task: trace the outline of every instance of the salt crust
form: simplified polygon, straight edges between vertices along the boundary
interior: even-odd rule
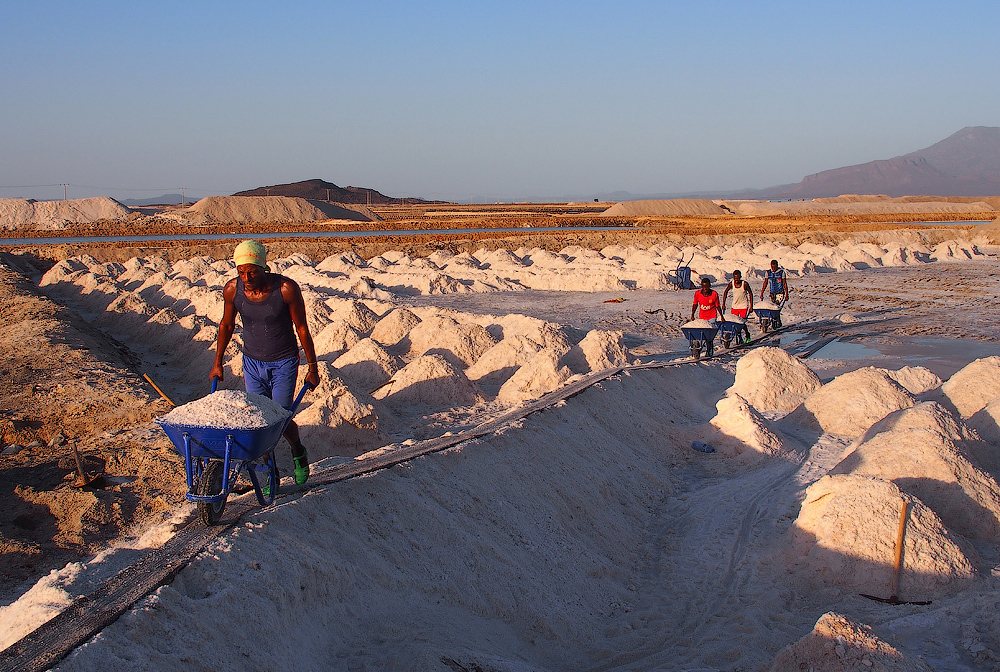
[[[264,396],[237,390],[219,390],[211,394],[186,404],[176,407],[160,419],[166,423],[179,426],[242,429],[261,429],[282,421],[290,416],[290,412],[272,400]]]
[[[875,635],[871,627],[857,623],[840,614],[829,612],[821,616],[810,633],[781,651],[767,668],[767,672],[854,672],[860,670],[871,670],[875,672],[934,672],[932,668],[919,659],[907,656]]]
[[[737,362],[735,382],[727,393],[733,395],[738,395],[758,410],[791,411],[822,386],[819,377],[800,360],[780,348],[768,347],[757,347],[742,357]]]
[[[811,395],[787,417],[789,422],[841,435],[856,436],[890,413],[914,405],[913,396],[888,375],[887,370],[867,367],[841,375],[824,385]]]
[[[1000,536],[1000,487],[992,476],[977,466],[965,444],[969,436],[945,408],[934,402],[923,402],[912,408],[896,411],[869,429],[829,473],[875,477],[894,482],[901,490],[919,499],[934,510],[948,528],[970,539],[995,540]]]
[[[891,591],[896,539],[902,500],[907,500],[908,509],[899,595],[920,599],[927,599],[963,589],[976,573],[972,559],[979,560],[977,554],[968,542],[950,533],[933,509],[911,494],[905,494],[891,481],[869,476],[837,474],[823,477],[809,487],[792,531],[793,545],[790,552],[788,572],[813,589],[825,586],[833,586],[847,591],[889,596]]]

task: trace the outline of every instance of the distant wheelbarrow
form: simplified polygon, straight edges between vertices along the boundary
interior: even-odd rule
[[[735,319],[729,319],[719,323],[719,328],[720,336],[723,346],[728,350],[733,344],[738,345],[742,343],[746,343],[751,341],[749,331],[744,321],[739,321]]]
[[[682,326],[681,331],[688,340],[693,359],[700,359],[703,348],[707,357],[710,358],[714,355],[714,340],[719,330],[717,326],[707,327],[692,327]]]
[[[753,311],[757,315],[762,332],[766,333],[773,330],[780,328],[782,325],[780,317],[781,307],[776,308],[754,308]]]

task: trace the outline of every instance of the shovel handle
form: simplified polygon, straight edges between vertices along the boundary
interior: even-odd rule
[[[903,549],[903,545],[905,534],[908,505],[906,499],[901,499],[901,508],[895,548],[893,583],[891,594],[893,598],[897,598]]]

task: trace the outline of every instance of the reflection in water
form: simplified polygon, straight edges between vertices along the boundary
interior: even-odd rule
[[[812,355],[812,359],[858,359],[879,356],[883,355],[880,351],[855,342],[842,341],[838,339],[828,344]]]

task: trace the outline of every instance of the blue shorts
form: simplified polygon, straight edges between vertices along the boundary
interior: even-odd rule
[[[290,409],[293,403],[299,363],[299,356],[272,362],[262,362],[243,355],[243,375],[246,391],[268,397],[286,409]]]

